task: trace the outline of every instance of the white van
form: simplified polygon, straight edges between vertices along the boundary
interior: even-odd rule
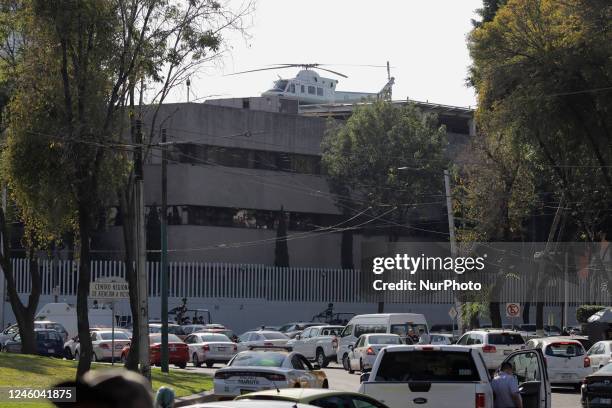
[[[349,346],[354,346],[358,338],[363,334],[376,333],[391,333],[396,334],[405,339],[411,329],[417,334],[421,328],[428,334],[428,326],[424,315],[412,313],[387,313],[383,314],[367,314],[354,316],[349,322],[341,333],[338,349],[337,357],[337,361],[342,363],[343,367],[348,371],[350,369],[348,360],[348,356],[350,351]]]
[[[78,333],[76,307],[66,303],[48,303],[41,308],[35,317],[35,321],[49,321],[59,323],[66,329],[69,339],[75,337]],[[89,323],[90,327],[111,327],[112,323],[112,312],[110,308],[89,308]]]

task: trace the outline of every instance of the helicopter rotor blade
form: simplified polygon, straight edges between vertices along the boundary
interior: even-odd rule
[[[231,76],[236,75],[261,71],[273,70],[278,69],[290,68],[293,66],[278,66],[276,67],[263,68],[257,69],[249,70],[238,72],[227,74],[223,76]]]
[[[347,78],[348,78],[348,76],[344,74],[340,73],[339,72],[324,68],[318,67],[316,67],[316,69],[326,71],[342,77]]]

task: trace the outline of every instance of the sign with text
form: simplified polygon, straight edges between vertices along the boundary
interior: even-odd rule
[[[90,298],[101,300],[114,300],[129,299],[129,291],[127,282],[121,278],[103,278],[90,283]]]

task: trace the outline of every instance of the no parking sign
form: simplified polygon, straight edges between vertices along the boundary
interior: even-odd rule
[[[506,317],[514,318],[519,317],[521,312],[521,308],[520,303],[507,303],[506,306]]]

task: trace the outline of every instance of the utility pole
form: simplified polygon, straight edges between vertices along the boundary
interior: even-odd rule
[[[444,179],[446,200],[448,223],[451,257],[453,258],[457,257],[457,246],[455,233],[455,229],[450,182],[450,174],[449,170],[444,170]],[[457,327],[460,334],[463,330],[463,328],[461,301],[455,294],[455,307],[458,313],[457,318]]]
[[[136,138],[135,159],[135,189],[134,194],[135,214],[135,226],[136,230],[134,235],[136,242],[136,268],[138,280],[139,330],[139,356],[140,371],[142,375],[151,381],[151,375],[149,355],[148,306],[148,280],[146,268],[146,239],[145,228],[144,205],[143,143],[142,124],[140,118],[136,122]]]
[[[0,279],[0,293],[2,297],[0,301],[1,324],[0,328],[4,329],[6,325],[5,324],[5,315],[6,293],[6,281],[4,273],[2,270],[2,275]],[[2,195],[1,200],[2,210],[6,221],[7,217],[6,213],[7,209],[7,188],[5,183],[2,187]],[[3,240],[7,237],[2,236],[0,240],[0,250],[3,250],[4,246]],[[2,254],[5,256],[10,256],[10,254]]]
[[[161,254],[160,258],[161,274],[161,317],[162,321],[161,344],[161,370],[165,373],[169,372],[168,330],[168,271],[167,252],[168,248],[167,225],[167,152],[168,146],[165,145],[167,141],[166,129],[161,129],[162,154],[161,173],[161,185],[162,189],[161,208]]]

